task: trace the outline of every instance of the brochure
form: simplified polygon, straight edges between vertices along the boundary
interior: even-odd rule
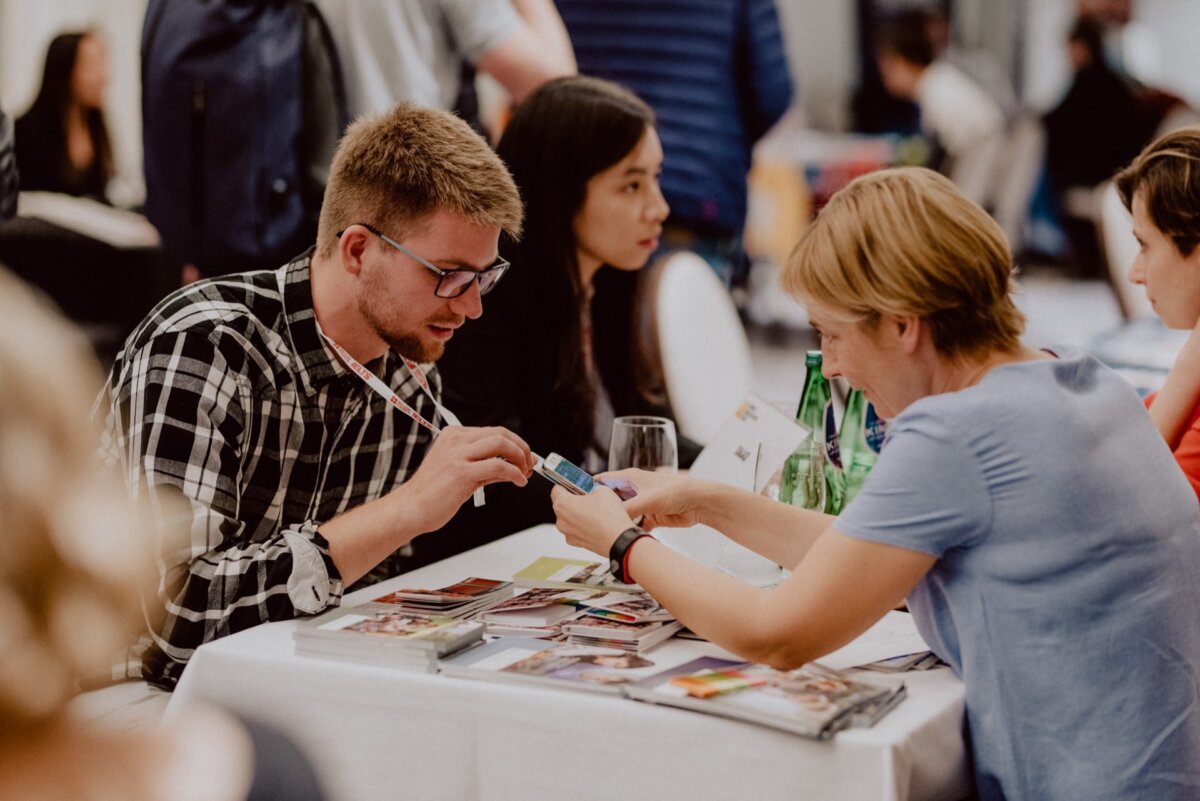
[[[440,670],[446,675],[477,679],[539,684],[619,695],[621,687],[665,668],[687,660],[690,655],[686,653],[633,654],[616,650],[561,643],[549,644],[543,640],[502,637],[458,654],[442,661]]]
[[[450,586],[438,589],[402,589],[374,599],[372,603],[389,605],[397,609],[417,614],[464,618],[500,603],[512,595],[512,582],[474,577],[470,577]]]
[[[513,582],[516,586],[583,590],[592,589],[600,589],[617,592],[641,592],[642,588],[637,585],[624,584],[616,581],[608,570],[607,563],[594,561],[549,557],[541,557],[521,570],[513,576]]]
[[[630,623],[587,615],[564,624],[562,628],[570,643],[613,648],[635,652],[648,650],[671,636],[683,627],[678,621],[649,621],[638,623]]]
[[[871,725],[901,701],[905,691],[903,685],[888,685],[871,683],[813,664],[788,672],[775,671],[767,666],[712,657],[703,657],[624,686],[623,693],[634,699],[704,712],[772,727],[817,739],[826,739],[840,729],[853,725]],[[716,691],[704,694],[714,683]]]
[[[561,636],[561,623],[579,617],[587,610],[583,605],[591,599],[603,597],[606,593],[598,591],[533,588],[515,596],[477,615],[475,619],[487,624],[486,634],[555,638]]]
[[[482,639],[484,626],[480,623],[447,617],[418,615],[379,604],[368,604],[357,607],[337,608],[317,617],[302,621],[293,634],[297,654],[327,657],[435,672],[438,658],[455,652]]]
[[[894,679],[867,681],[812,664],[790,672],[778,672],[762,665],[716,656],[695,657],[694,645],[679,643],[641,654],[533,639],[499,638],[441,660],[441,670],[446,675],[463,678],[533,684],[604,693],[737,719],[823,740],[847,726],[870,726],[901,702],[906,693],[904,685]]]

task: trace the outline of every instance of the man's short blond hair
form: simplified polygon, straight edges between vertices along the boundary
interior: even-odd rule
[[[803,236],[783,269],[783,287],[800,301],[810,300],[846,313],[846,319],[874,325],[881,314],[919,317],[929,326],[936,351],[949,358],[972,355],[991,350],[1010,351],[1016,348],[1026,320],[1009,296],[1015,284],[1012,257],[999,225],[944,177],[924,168],[896,168],[861,176],[835,195]]]
[[[320,215],[317,244],[318,253],[328,257],[335,250],[337,233],[356,222],[377,225],[396,238],[408,236],[430,215],[441,210],[459,214],[481,225],[497,227],[515,239],[521,235],[522,207],[519,193],[506,167],[484,139],[459,118],[445,111],[400,104],[382,115],[361,117],[349,126],[334,155]]]

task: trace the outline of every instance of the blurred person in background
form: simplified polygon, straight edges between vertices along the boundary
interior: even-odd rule
[[[861,388],[888,424],[884,446],[861,491],[836,519],[719,483],[633,470],[612,474],[634,482],[639,494],[623,504],[607,486],[579,496],[552,491],[558,525],[569,541],[619,564],[618,580],[637,582],[694,632],[747,660],[793,669],[844,646],[905,600],[924,639],[964,682],[965,726],[980,800],[1099,798],[1127,801],[1195,801],[1200,790],[1200,580],[1200,507],[1129,383],[1083,351],[1037,351],[1020,343],[1025,319],[1013,301],[1013,259],[998,224],[942,176],[922,168],[901,168],[861,176],[834,196],[803,236],[784,270],[783,285],[806,309],[821,339],[824,372]],[[793,572],[775,587],[759,588],[695,562],[644,533],[644,527],[697,525],[709,525]]]
[[[1144,286],[1148,298],[1167,328],[1192,331],[1175,361],[1161,390],[1147,397],[1150,415],[1196,493],[1200,496],[1200,127],[1189,127],[1166,135],[1147,146],[1132,163],[1118,173],[1114,178],[1120,197],[1133,216],[1133,232],[1141,247],[1129,271],[1129,281]]]
[[[933,26],[930,13],[922,9],[909,9],[895,14],[881,24],[875,47],[876,60],[884,86],[894,96],[916,102],[919,109],[922,129],[945,153],[944,163],[938,166],[968,197],[981,205],[988,206],[996,189],[995,175],[1006,129],[1006,119],[998,103],[960,69],[948,61],[937,57],[931,31]]]
[[[632,90],[654,110],[665,159],[661,189],[672,210],[661,237],[664,248],[692,250],[707,260],[727,285],[744,277],[747,266],[742,244],[747,205],[747,179],[753,146],[782,117],[792,102],[793,89],[774,0],[687,0],[665,4],[650,0],[558,0],[557,5],[571,38],[581,73],[611,80]]]
[[[200,801],[283,798],[305,801],[323,798],[312,771],[295,746],[275,732],[211,708],[185,708],[161,729],[148,720],[122,730],[99,724],[68,705],[82,684],[110,675],[112,662],[142,625],[141,592],[149,590],[153,570],[151,528],[130,507],[119,481],[101,468],[95,456],[96,432],[88,424],[88,395],[101,385],[100,371],[85,340],[26,286],[0,267],[0,481],[0,720],[0,799],[67,799],[161,801],[186,797]]]
[[[103,109],[109,79],[107,50],[103,39],[94,31],[59,34],[51,41],[47,53],[41,86],[31,107],[16,123],[16,152],[23,191],[48,191],[105,200],[108,185],[113,176],[113,154]]]
[[[519,434],[542,457],[554,451],[591,472],[604,467],[613,416],[667,413],[655,361],[642,350],[634,282],[622,280],[642,269],[656,250],[669,209],[658,184],[665,160],[651,109],[630,91],[602,79],[579,76],[556,79],[542,86],[518,106],[496,149],[519,187],[525,206],[525,232],[520,241],[508,236],[501,239],[501,254],[514,265],[484,317],[461,330],[439,364],[448,401],[467,425],[503,426]],[[453,522],[455,536],[440,536],[430,544],[463,549],[553,519],[547,481],[524,487],[496,487],[484,508],[463,508]],[[696,454],[683,443],[685,467]]]
[[[351,117],[384,112],[398,102],[457,111],[474,126],[479,126],[478,111],[474,95],[474,70],[481,70],[494,78],[519,102],[541,83],[553,77],[576,73],[575,59],[567,34],[551,0],[376,0],[366,3],[355,0],[317,0],[316,4],[328,24],[341,62]]]

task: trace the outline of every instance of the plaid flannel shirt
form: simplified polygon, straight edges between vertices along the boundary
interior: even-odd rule
[[[337,515],[386,494],[415,471],[431,439],[429,432],[386,402],[335,358],[321,340],[314,315],[310,281],[310,252],[281,268],[204,281],[185,288],[164,300],[126,341],[94,412],[106,416],[100,452],[107,464],[121,469],[133,496],[147,495],[159,523],[157,600],[147,617],[162,617],[130,654],[128,669],[159,685],[173,686],[196,647],[208,641],[264,622],[315,613],[340,601],[343,586],[318,527]],[[399,358],[391,353],[369,366],[421,415],[433,421],[434,406]],[[362,580],[374,582],[402,571],[402,558],[396,553]],[[432,389],[440,395],[440,378],[427,366]],[[170,504],[165,495],[181,495],[186,503]]]

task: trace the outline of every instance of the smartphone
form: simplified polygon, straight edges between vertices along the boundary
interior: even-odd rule
[[[567,460],[556,453],[551,453],[544,459],[539,472],[552,482],[575,494],[589,494],[594,487],[596,482],[592,476],[582,469]]]
[[[621,500],[627,500],[637,495],[637,489],[632,483],[623,479],[597,480],[585,471],[556,453],[552,453],[544,459],[538,472],[551,481],[575,494],[589,494],[597,482],[613,489]]]

